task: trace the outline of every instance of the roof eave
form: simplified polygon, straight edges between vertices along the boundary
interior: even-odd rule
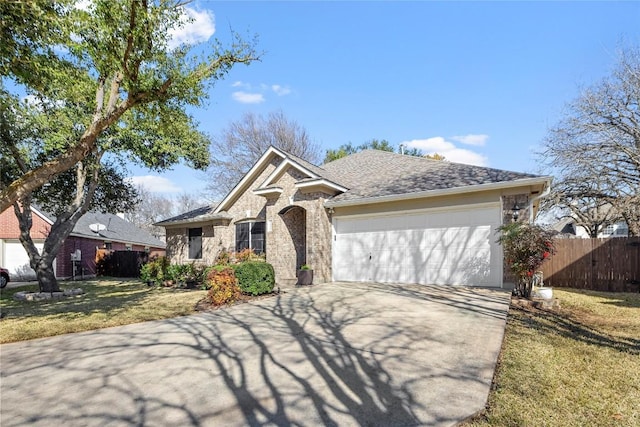
[[[91,235],[73,232],[68,236],[87,239],[98,240],[128,244],[152,247],[166,249],[166,242],[158,242],[162,244],[155,244],[148,242],[143,242],[130,240],[126,240],[121,238],[115,238],[102,236],[98,234],[94,235]]]
[[[340,192],[344,192],[348,191],[348,189],[335,183],[325,179],[316,179],[308,181],[295,183],[295,188],[306,189],[316,187],[321,187],[328,188],[332,190]]]
[[[267,196],[278,195],[282,193],[284,189],[277,187],[279,188],[261,188],[253,190],[253,193],[257,195],[263,196]]]
[[[161,221],[152,225],[157,226],[163,227],[181,225],[201,223],[206,223],[218,220],[221,221],[229,221],[233,218],[227,215],[221,216],[223,215],[219,215],[212,217],[204,217],[206,218],[199,217],[180,220],[172,221]]]
[[[481,184],[437,190],[432,190],[410,193],[369,197],[351,200],[337,201],[328,200],[323,204],[327,208],[331,208],[390,202],[442,196],[461,194],[482,191],[498,190],[502,189],[527,186],[542,185],[544,189],[551,184],[552,177],[548,176],[541,176],[543,177],[527,178],[516,180],[493,183]]]

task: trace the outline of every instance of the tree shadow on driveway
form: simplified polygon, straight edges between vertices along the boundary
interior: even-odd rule
[[[381,290],[362,286],[331,284],[198,315],[2,346],[2,425],[36,424],[95,425],[275,425],[288,426],[319,425],[450,425],[482,408],[486,400],[502,335],[489,341],[498,341],[497,348],[485,349],[487,331],[478,323],[501,324],[496,308],[469,307],[465,311],[457,295],[418,298],[420,289]],[[36,406],[15,403],[27,401],[37,402]]]

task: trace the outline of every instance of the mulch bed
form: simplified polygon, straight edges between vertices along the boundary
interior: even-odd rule
[[[513,296],[511,299],[511,308],[513,308],[528,311],[532,311],[537,309],[547,311],[554,311],[558,312],[561,311],[560,306],[559,300],[557,299],[546,300],[538,298],[527,299]]]

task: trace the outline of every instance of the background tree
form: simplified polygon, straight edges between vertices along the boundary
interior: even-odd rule
[[[209,182],[208,189],[213,198],[218,198],[227,194],[240,180],[266,150],[271,146],[279,148],[314,164],[320,160],[320,151],[318,145],[311,140],[305,128],[300,125],[295,121],[286,117],[282,111],[270,112],[266,117],[252,113],[245,113],[239,120],[229,123],[219,136],[213,139],[211,150],[213,156],[207,176]]]
[[[200,198],[192,194],[186,193],[182,193],[174,198],[153,193],[149,191],[143,186],[137,186],[136,190],[138,194],[138,201],[132,209],[125,213],[125,219],[140,228],[147,231],[155,237],[162,240],[165,240],[165,229],[162,227],[154,226],[153,224],[169,218],[194,209],[206,205]]]
[[[171,50],[168,46],[170,29],[185,25],[183,3],[167,0],[152,2],[132,0],[117,3],[95,0],[87,11],[70,7],[46,12],[58,15],[48,23],[58,26],[55,39],[46,31],[35,31],[40,38],[33,42],[29,32],[15,34],[16,46],[32,57],[23,58],[18,64],[2,62],[2,83],[12,78],[11,89],[0,87],[0,116],[3,162],[11,165],[1,176],[0,211],[12,205],[20,223],[21,241],[30,257],[30,263],[44,292],[59,290],[52,268],[52,260],[79,218],[91,208],[110,211],[123,209],[132,203],[135,193],[123,180],[124,171],[115,167],[131,161],[155,170],[163,170],[181,161],[201,170],[209,164],[208,140],[197,128],[197,124],[185,110],[187,106],[200,107],[208,95],[206,89],[237,63],[248,63],[255,59],[253,48],[239,39],[228,49],[222,49],[217,42],[212,45],[208,57],[196,57],[185,44]],[[39,254],[30,238],[31,218],[30,204],[33,199],[53,202],[58,216],[45,242],[43,251]],[[40,2],[2,2],[2,13],[18,4],[37,12]],[[31,59],[38,64],[31,75],[25,62]],[[7,37],[4,26],[0,35]],[[12,20],[19,15],[13,11]],[[25,19],[33,19],[28,12]]]
[[[433,153],[435,154],[428,154],[424,155],[425,158],[433,160],[437,160],[442,161],[446,160],[446,157],[438,153]]]
[[[400,147],[399,146],[397,152],[388,140],[382,140],[373,139],[355,147],[352,143],[343,144],[337,149],[330,149],[326,151],[324,162],[325,163],[365,150],[370,149],[392,152],[402,153],[406,155],[416,156],[420,157],[424,154],[418,148]]]
[[[556,219],[570,218],[574,221],[576,226],[582,227],[590,237],[595,238],[602,232],[607,225],[613,224],[623,219],[611,202],[606,186],[601,185],[602,180],[597,177],[586,179],[578,177],[564,177],[554,183],[550,195],[542,199],[541,210],[552,213]]]
[[[61,173],[72,168],[80,161],[99,152],[98,138],[109,129],[117,129],[120,137],[116,139],[102,139],[111,152],[128,151],[131,157],[150,167],[162,168],[172,164],[187,153],[195,158],[200,145],[171,147],[189,132],[200,142],[205,138],[195,131],[195,122],[185,111],[186,106],[200,107],[207,96],[207,89],[238,63],[249,63],[257,58],[252,46],[236,36],[233,45],[225,49],[216,41],[206,48],[207,56],[197,57],[185,44],[169,49],[170,30],[185,24],[184,3],[176,0],[160,0],[152,2],[131,0],[114,3],[107,0],[94,0],[87,11],[74,7],[75,2],[64,2],[50,6],[45,2],[27,1],[0,2],[2,21],[0,45],[4,45],[0,79],[11,79],[17,86],[12,97],[24,92],[49,106],[60,121],[60,133],[72,127],[78,137],[60,134],[47,140],[48,160],[32,167],[10,182],[3,182],[0,194],[0,212]],[[206,166],[206,155],[199,154],[198,166]],[[19,59],[5,59],[3,54],[20,53]]]
[[[617,63],[609,76],[583,91],[581,95],[567,106],[567,112],[557,125],[551,129],[545,141],[542,157],[546,164],[559,175],[562,183],[554,197],[565,206],[571,206],[571,200],[597,197],[597,206],[607,202],[626,221],[631,235],[640,235],[640,222],[638,216],[638,207],[640,199],[640,50],[636,47],[622,50]],[[597,194],[592,193],[595,183],[597,183]]]

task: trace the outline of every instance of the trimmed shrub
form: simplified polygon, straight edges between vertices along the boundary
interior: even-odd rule
[[[275,285],[275,275],[273,267],[271,264],[265,262],[255,261],[250,261],[238,264],[233,267],[235,271],[235,275],[238,281],[238,285],[243,292],[254,296],[272,292]]]
[[[207,281],[210,287],[208,294],[209,299],[213,305],[217,306],[237,301],[241,295],[241,291],[238,285],[233,269],[227,267],[219,270],[215,269],[210,270],[207,277]]]
[[[173,264],[175,265],[170,265],[167,267],[165,280],[170,280],[174,282],[183,282],[182,278],[184,275],[185,267],[188,267],[185,265],[179,265]]]
[[[167,279],[168,275],[169,261],[166,257],[159,257],[151,261],[146,264],[141,268],[140,277],[143,282],[161,284],[165,280],[170,280]]]

